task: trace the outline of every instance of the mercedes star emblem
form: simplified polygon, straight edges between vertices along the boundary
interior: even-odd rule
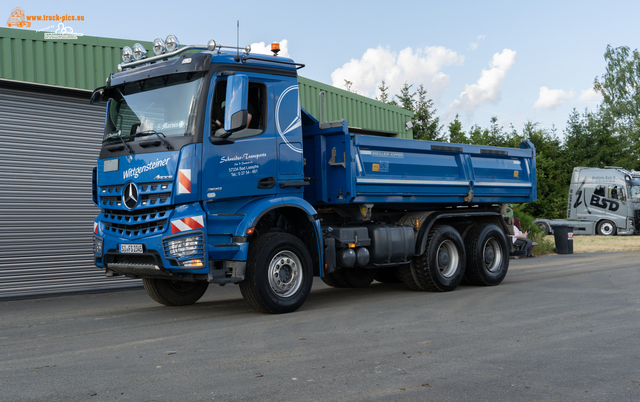
[[[132,210],[137,206],[138,202],[138,196],[139,194],[137,186],[133,183],[130,183],[125,186],[124,191],[122,197],[123,202],[127,209]]]

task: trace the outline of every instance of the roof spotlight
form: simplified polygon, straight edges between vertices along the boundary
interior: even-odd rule
[[[132,61],[133,61],[133,52],[130,46],[125,46],[122,51],[122,58],[123,62],[128,63]]]
[[[153,42],[153,50],[155,55],[160,55],[164,53],[165,51],[165,45],[164,41],[160,38],[156,38]]]
[[[208,41],[207,45],[207,49],[210,51],[214,51],[216,47],[216,43],[215,40],[212,39]]]
[[[165,42],[166,51],[168,52],[172,52],[178,49],[179,43],[178,39],[175,35],[171,34],[166,37]]]
[[[141,43],[135,43],[133,47],[133,58],[137,61],[142,59],[146,56],[147,52],[143,45],[139,44]]]

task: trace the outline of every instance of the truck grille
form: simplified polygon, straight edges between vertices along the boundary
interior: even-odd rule
[[[139,206],[143,208],[148,207],[161,206],[169,203],[172,191],[173,182],[165,182],[137,183],[140,193],[140,201]],[[104,208],[124,208],[122,201],[122,193],[124,185],[120,184],[118,185],[104,186],[100,187],[99,196],[100,202],[100,206]]]
[[[166,230],[168,222],[168,218],[172,210],[171,207],[156,208],[130,211],[107,209],[102,210],[102,222],[104,223],[105,231],[124,237],[133,238],[160,233]]]

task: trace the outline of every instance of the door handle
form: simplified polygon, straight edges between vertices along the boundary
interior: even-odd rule
[[[276,183],[276,179],[272,176],[271,176],[260,179],[257,186],[258,189],[270,189],[274,187]]]

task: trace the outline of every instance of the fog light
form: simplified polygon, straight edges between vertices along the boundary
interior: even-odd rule
[[[128,63],[132,61],[133,61],[133,51],[130,46],[125,46],[122,51],[122,58],[123,62]]]
[[[204,266],[204,264],[202,260],[198,259],[193,259],[195,260],[185,261],[183,264],[184,267],[200,267]]]
[[[165,51],[165,46],[164,41],[160,38],[156,38],[153,43],[153,50],[155,55],[160,55],[164,53]]]
[[[136,43],[133,47],[133,58],[137,61],[142,59],[146,56],[147,52],[143,45]]]
[[[93,238],[93,251],[95,256],[101,256],[103,252],[103,239],[95,236]]]

